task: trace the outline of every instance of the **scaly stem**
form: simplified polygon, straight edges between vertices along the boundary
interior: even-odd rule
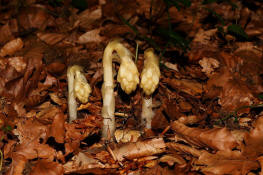
[[[70,70],[70,69],[69,67],[67,71],[68,87],[68,102],[69,116],[69,120],[70,124],[73,120],[77,119],[77,103],[75,98],[74,89],[74,72]]]
[[[135,90],[137,85],[139,81],[138,72],[136,66],[132,60],[132,55],[129,50],[122,45],[119,40],[114,40],[109,43],[105,49],[103,57],[104,82],[102,88],[103,102],[102,115],[104,119],[103,124],[102,136],[105,140],[109,138],[112,139],[114,134],[115,128],[115,118],[114,114],[115,110],[115,105],[114,90],[113,77],[112,62],[113,58],[120,62],[120,66],[117,81],[120,82],[122,88],[128,95],[131,91]],[[117,54],[113,54],[114,50]]]
[[[147,97],[143,97],[142,106],[142,110],[141,119],[142,123],[147,129],[151,129],[151,122],[154,115],[154,113],[152,109],[152,97],[148,98]]]
[[[143,97],[142,106],[142,112],[141,116],[142,122],[145,126],[147,129],[151,129],[151,122],[154,115],[154,113],[152,109],[152,94],[158,86],[160,75],[159,60],[158,56],[154,54],[154,50],[152,49],[147,49],[144,53],[145,60],[144,62],[144,66],[143,70],[141,74],[141,83],[140,85],[144,92],[149,98],[145,97]]]

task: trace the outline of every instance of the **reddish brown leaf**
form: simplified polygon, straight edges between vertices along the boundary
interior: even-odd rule
[[[175,79],[171,79],[167,78],[168,79],[164,79],[164,83],[165,82],[173,88],[191,95],[196,97],[200,97],[200,96],[203,92],[203,86],[202,84],[197,82],[193,80],[182,79],[182,80]]]
[[[53,122],[51,126],[50,136],[53,136],[55,139],[57,143],[64,143],[65,131],[64,122],[65,124],[65,117],[63,113],[61,111],[59,114],[58,112],[54,118]]]
[[[17,51],[23,48],[23,44],[24,45],[22,40],[20,39],[22,38],[19,38],[12,40],[7,43],[1,48],[0,52],[0,56],[3,57],[7,55],[12,55]]]
[[[36,165],[33,168],[30,174],[31,175],[62,175],[64,174],[63,170],[63,166],[60,164],[56,162],[53,162],[43,159],[42,160],[38,160]]]
[[[64,71],[66,67],[65,64],[58,62],[54,62],[50,64],[47,66],[47,68],[48,72],[58,74],[63,73],[63,71]]]
[[[171,128],[178,134],[184,138],[190,143],[201,147],[205,146],[209,146],[210,147],[217,150],[232,150],[236,145],[237,147],[237,142],[233,136],[230,131],[225,128],[204,129],[192,128],[188,127],[183,124],[176,121],[175,120],[172,124]]]
[[[255,121],[254,126],[254,128],[250,130],[250,132],[246,134],[244,139],[245,143],[246,144],[242,145],[242,149],[243,155],[248,157],[251,158],[255,158],[263,153],[263,143],[262,145],[263,139],[263,116],[259,116],[259,118]]]
[[[58,43],[64,39],[65,37],[65,35],[56,33],[37,33],[37,35],[40,39],[41,40],[45,42],[45,43],[50,45],[54,45]]]
[[[129,143],[119,148],[113,150],[113,153],[116,158],[118,161],[122,161],[126,158],[127,159],[132,159],[141,157],[146,156],[148,156],[161,153],[164,152],[166,146],[162,138],[155,138],[157,139],[153,139],[144,141],[140,141],[133,143]]]
[[[12,162],[11,166],[9,170],[6,174],[7,175],[23,175],[23,171],[27,162],[27,159],[22,155],[18,153],[13,153],[12,156]]]
[[[35,5],[33,6],[32,6],[22,10],[18,17],[19,24],[25,29],[28,30],[32,28],[37,28],[41,30],[44,30],[47,26],[48,24],[52,22],[52,18],[51,17],[47,12],[43,6],[39,5],[40,6]]]

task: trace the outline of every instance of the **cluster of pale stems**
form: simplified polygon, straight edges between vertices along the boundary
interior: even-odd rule
[[[117,80],[120,84],[122,89],[128,94],[135,90],[139,81],[139,73],[135,64],[132,58],[132,53],[123,45],[119,39],[117,39],[110,42],[105,49],[103,57],[103,63],[104,81],[102,86],[103,106],[102,110],[103,122],[102,137],[107,140],[112,139],[115,131],[115,103],[114,92],[113,69],[112,62],[117,61],[120,65],[117,77]],[[141,78],[140,87],[143,89],[144,95],[142,103],[142,112],[141,116],[142,120],[142,124],[148,129],[152,128],[151,127],[151,121],[154,114],[152,107],[152,98],[151,94],[154,92],[158,85],[160,76],[159,60],[158,56],[154,54],[154,49],[147,49],[144,53],[144,67],[141,74]],[[90,92],[91,94],[91,89],[83,73],[83,68],[77,65],[73,65],[67,69],[68,87],[68,97],[69,119],[70,122],[77,118],[77,106],[76,97],[82,103],[87,103]]]

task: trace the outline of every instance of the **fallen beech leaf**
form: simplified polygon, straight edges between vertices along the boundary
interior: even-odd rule
[[[247,105],[251,105],[252,104],[254,99],[253,94],[252,94],[250,89],[247,87],[246,83],[236,78],[234,78],[227,68],[223,67],[219,73],[215,74],[208,80],[206,88],[208,98],[214,98],[219,96],[219,103],[223,108],[224,111],[231,112],[235,110],[240,107]],[[245,109],[249,111],[249,108]]]
[[[165,155],[160,158],[160,162],[166,163],[170,166],[172,166],[176,163],[181,164],[186,164],[186,162],[180,155],[174,154],[168,154],[166,155]]]
[[[146,156],[150,156],[152,155],[161,153],[165,151],[165,148],[166,146],[162,138],[155,138],[157,139],[153,139],[144,141],[140,141],[133,143],[129,143],[119,148],[114,149],[113,152],[114,155],[118,161],[121,161],[125,159],[132,159]]]
[[[252,170],[255,170],[260,167],[256,161],[247,160],[242,154],[240,151],[234,151],[230,150],[226,151],[225,150],[219,151],[215,154],[212,154],[204,150],[198,150],[192,147],[187,146],[185,145],[174,143],[167,143],[167,147],[171,149],[174,149],[180,152],[190,154],[194,156],[199,158],[193,162],[193,166],[192,170],[202,170],[200,171],[206,174],[214,174],[218,175],[225,174],[244,175],[248,173],[248,172]]]
[[[100,28],[96,29],[95,29],[87,32],[80,36],[78,40],[78,43],[83,44],[91,42],[99,43],[103,41],[104,39],[105,41],[105,38],[100,36]]]
[[[203,118],[199,116],[193,115],[185,116],[187,115],[183,115],[179,117],[178,120],[179,122],[184,124],[187,125],[192,125],[199,122],[199,121],[203,119]]]
[[[56,162],[52,162],[44,159],[40,160],[39,159],[34,167],[33,166],[31,173],[30,171],[30,175],[62,175],[64,174],[63,170],[63,166],[60,164]]]
[[[50,136],[53,136],[55,139],[57,143],[64,143],[65,131],[64,122],[65,124],[65,119],[64,115],[61,110],[61,112],[56,114],[54,118],[53,122],[50,129]]]
[[[67,100],[65,98],[59,97],[58,93],[54,92],[55,93],[49,93],[49,95],[52,101],[59,105],[67,104]]]
[[[219,175],[223,174],[227,174],[240,175],[240,174],[244,175],[251,171],[251,170],[255,170],[259,168],[259,166],[257,162],[256,161],[244,160],[236,160],[230,157],[226,158],[224,157],[220,157],[220,155],[214,155],[207,152],[203,152],[196,163],[197,164],[204,164],[208,166],[206,167],[201,167],[201,171],[204,173],[211,173]],[[201,163],[204,162],[206,163]]]
[[[245,144],[243,145],[242,146],[242,151],[243,155],[248,157],[251,158],[256,158],[263,153],[263,143],[262,145],[263,139],[263,116],[261,115],[255,122],[253,125],[255,127],[249,131],[251,132],[245,134],[245,136],[244,140]]]
[[[87,29],[91,27],[91,23],[92,24],[98,20],[102,17],[102,11],[100,7],[99,7],[94,10],[87,9],[80,13],[79,18],[80,24],[79,24],[81,28]]]
[[[4,56],[8,55],[12,55],[13,54],[17,51],[23,48],[23,44],[24,45],[22,40],[20,39],[22,38],[19,38],[12,40],[7,43],[1,48],[0,52],[0,56],[4,57]]]
[[[172,88],[177,89],[191,95],[196,97],[200,97],[200,96],[203,92],[203,86],[202,84],[197,82],[193,80],[181,79],[183,80],[175,79],[165,78],[164,81],[165,82],[172,87]]]
[[[56,115],[61,112],[59,108],[53,105],[47,105],[49,106],[43,105],[43,108],[41,104],[38,108],[37,113],[35,117],[40,121],[44,123],[51,123]],[[44,102],[43,104],[45,104]]]
[[[53,18],[48,13],[45,9],[47,8],[41,5],[34,5],[21,10],[18,16],[18,21],[21,26],[25,29],[28,30],[32,28],[36,28],[42,30],[44,30],[47,26],[48,25],[54,23]]]
[[[169,122],[168,121],[163,113],[163,109],[161,108],[156,111],[155,112],[154,116],[151,122],[151,125],[152,129],[163,129],[168,126],[169,126]]]
[[[6,174],[7,175],[23,175],[23,171],[26,165],[27,161],[27,159],[22,155],[18,153],[13,152],[11,158],[12,156],[12,162],[11,166],[9,170]]]
[[[112,165],[99,163],[101,162],[96,159],[90,157],[92,156],[89,156],[82,152],[79,152],[77,155],[72,158],[72,161],[68,161],[67,163],[63,165],[64,169],[64,171],[66,174],[73,173],[80,173],[85,174],[89,173],[104,174],[111,174],[110,172],[112,171],[111,168],[118,168],[118,165],[114,164]]]
[[[10,28],[11,28],[9,24],[8,23],[0,27],[0,43],[3,44],[10,40],[11,39],[15,39],[13,38],[14,36],[12,34],[12,32]]]
[[[215,60],[217,59],[211,58],[204,57],[204,59],[203,57],[200,61],[199,59],[199,64],[200,64],[202,68],[202,72],[203,72],[209,77],[211,76],[214,70],[215,69],[219,67],[219,61]]]
[[[144,169],[138,172],[138,171],[133,174],[137,174],[150,175],[172,175],[177,174],[177,172],[168,168],[169,167],[163,167],[159,165],[156,165],[155,167]]]
[[[13,58],[8,58],[9,65],[10,65],[15,68],[16,71],[20,73],[25,71],[24,70],[26,69],[27,64],[24,59],[23,57],[11,57]]]
[[[232,150],[236,145],[237,147],[237,143],[234,137],[230,131],[225,128],[202,129],[188,127],[181,123],[176,121],[174,121],[171,126],[171,127],[176,133],[180,135],[184,138],[190,143],[199,146],[199,147],[208,146],[214,149],[219,150]]]
[[[194,40],[193,38],[193,42],[198,42],[204,45],[210,45],[215,43],[210,43],[213,42],[215,41],[211,39],[216,33],[218,31],[217,27],[216,29],[212,29],[205,31],[201,28],[200,28],[198,32],[196,34]]]
[[[133,130],[129,130],[127,129],[123,130],[117,129],[114,134],[115,138],[118,143],[120,142],[124,143],[131,142],[137,142],[138,139],[141,135],[140,131]]]
[[[50,45],[54,45],[58,43],[64,39],[65,37],[65,35],[56,33],[37,33],[37,35],[40,39],[41,40],[45,42],[45,43]]]
[[[51,74],[47,74],[45,81],[43,84],[44,85],[50,87],[54,85],[57,85],[58,81],[55,77],[50,75]]]
[[[259,175],[263,175],[263,167],[262,169],[263,165],[263,156],[261,156],[256,159],[259,161],[261,168],[261,173],[260,171]]]
[[[49,127],[48,125],[44,125],[39,122],[38,121],[31,118],[29,119],[22,119],[18,122],[17,127],[18,128],[13,130],[14,134],[18,136],[19,142],[15,149],[15,152],[25,156],[27,159],[42,158],[53,160],[55,156],[55,150],[49,146],[50,145],[40,143],[41,139],[42,140],[46,141],[47,139]]]
[[[86,115],[84,119],[75,120],[74,123],[66,123],[65,125],[66,131],[65,135],[65,139],[67,143],[66,151],[72,151],[77,148],[79,147],[80,141],[93,134],[97,134],[100,130],[102,125],[102,117],[100,116],[90,115]]]
[[[66,67],[65,64],[58,62],[53,62],[47,66],[47,68],[48,72],[58,74],[63,73],[63,71],[64,71]]]
[[[28,62],[27,68],[23,78],[24,86],[24,93],[21,94],[26,95],[31,91],[31,90],[36,88],[38,84],[41,73],[43,66],[42,57],[43,59],[43,48],[41,47],[36,47],[34,48],[33,48],[26,53],[24,57]]]

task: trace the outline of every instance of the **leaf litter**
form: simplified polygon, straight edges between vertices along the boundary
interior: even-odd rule
[[[262,98],[263,90],[262,76],[263,64],[263,26],[262,15],[263,4],[259,1],[247,2],[235,0],[227,1],[168,1],[164,0],[130,1],[103,1],[99,0],[79,1],[79,5],[70,1],[46,1],[32,0],[18,1],[14,0],[0,2],[0,138],[0,147],[3,154],[1,158],[1,174],[16,175],[25,174],[133,174],[262,174],[263,132]],[[117,84],[114,93],[116,100],[115,116],[117,128],[114,141],[110,142],[102,140],[101,135],[103,120],[101,115],[102,105],[101,87],[103,82],[102,59],[104,50],[108,42],[115,38],[123,38],[124,43],[135,56],[135,47],[138,53],[136,64],[140,73],[143,68],[143,51],[152,46],[160,57],[161,76],[159,86],[152,96],[154,115],[151,129],[146,129],[141,122],[142,91],[138,87],[134,93],[126,95]],[[87,81],[91,83],[92,92],[87,104],[78,104],[78,118],[71,123],[68,122],[68,100],[66,68],[75,64],[83,66]],[[113,67],[120,68],[116,63]]]

